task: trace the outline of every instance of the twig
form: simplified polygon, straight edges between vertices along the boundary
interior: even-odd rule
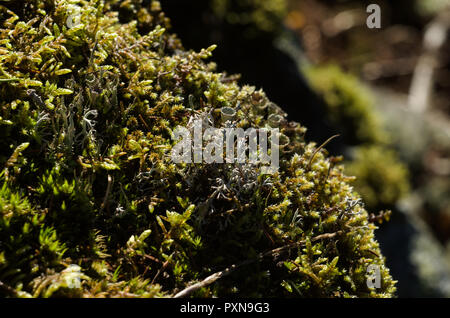
[[[304,245],[307,241],[300,241],[295,243],[290,244],[259,254],[256,258],[244,261],[238,264],[234,264],[222,271],[213,274],[209,276],[205,279],[186,288],[175,295],[174,298],[181,298],[186,297],[190,295],[194,292],[199,289],[207,286],[213,283],[219,279],[228,275],[241,267],[261,260],[269,256],[274,256],[291,249],[297,247]],[[342,231],[338,231],[336,232],[323,234],[315,237],[310,241],[314,242],[320,240],[333,238],[338,235],[342,234]]]
[[[315,150],[309,161],[307,166],[308,168],[309,169],[316,154],[324,147],[330,142],[334,139],[340,136],[339,134],[338,134],[331,137],[327,140],[319,147]]]
[[[0,82],[6,82],[17,81],[21,80],[18,78],[5,78],[7,79],[3,78],[0,78]]]
[[[0,282],[0,289],[2,289],[6,291],[8,293],[13,297],[17,297],[17,294],[16,290],[8,285],[4,284],[1,280]]]
[[[169,264],[169,260],[168,260],[164,262],[162,266],[158,271],[152,280],[151,284],[153,284],[155,281],[159,276],[166,268]]]
[[[149,259],[153,261],[161,264],[162,262],[162,261],[150,255],[146,254],[142,256],[145,256],[143,257]]]
[[[417,63],[410,88],[409,97],[409,106],[411,110],[420,113],[426,112],[433,92],[434,75],[438,62],[438,54],[445,43],[447,31],[450,29],[450,10],[440,12],[437,17],[427,26],[423,41],[424,52]]]
[[[111,188],[113,181],[112,177],[109,174],[108,177],[108,182],[106,191],[103,202],[102,203],[100,208],[100,212],[105,208],[107,201]]]
[[[150,131],[150,129],[146,122],[142,116],[143,115],[139,114],[139,117],[142,122],[147,130]]]

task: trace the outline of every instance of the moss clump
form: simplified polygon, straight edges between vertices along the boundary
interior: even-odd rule
[[[409,193],[409,175],[406,165],[400,161],[398,154],[391,147],[390,136],[382,125],[381,116],[375,111],[373,98],[368,91],[354,76],[344,73],[338,66],[325,66],[308,69],[308,74],[313,85],[326,102],[328,110],[328,117],[343,135],[344,143],[351,148],[345,171],[348,174],[356,177],[355,187],[365,201],[367,208],[371,210],[384,209],[394,209],[398,201]]]
[[[241,1],[231,0],[213,0],[211,6],[213,12],[218,19],[223,19],[228,23],[247,27],[247,31],[251,34],[255,35],[259,33],[272,33],[280,30],[281,26],[280,21],[283,19],[287,12],[287,4],[285,0],[274,0],[270,1],[258,0],[245,0]]]
[[[368,206],[382,208],[391,208],[403,197],[409,192],[408,171],[404,165],[399,161],[395,152],[380,146],[366,146],[360,147],[355,150],[354,160],[346,164],[346,172],[350,175],[358,176],[355,182],[356,187]]]
[[[421,1],[415,1],[414,6],[414,8],[420,15],[425,16],[429,16],[446,9],[447,6],[448,8],[449,2],[446,0],[425,0]]]
[[[373,109],[373,101],[365,88],[360,84],[356,78],[351,75],[344,73],[339,67],[332,65],[327,66],[309,68],[307,71],[308,76],[313,86],[323,98],[327,105],[329,118],[342,132],[343,137],[350,145],[357,145],[363,143],[383,143],[387,142],[387,136],[382,129],[380,121]]]
[[[241,87],[205,62],[214,47],[197,52],[184,50],[177,38],[166,31],[167,21],[157,1],[36,0],[27,2],[9,1],[0,5],[0,148],[1,183],[0,194],[0,290],[1,296],[28,297],[150,297],[171,296],[213,273],[235,264],[245,264],[226,277],[195,291],[194,295],[204,297],[219,296],[390,297],[396,289],[374,237],[375,224],[370,223],[361,200],[349,185],[337,158],[327,157],[325,151],[303,141],[305,129],[294,123],[281,122],[280,130],[292,143],[281,151],[279,174],[262,175],[260,167],[248,164],[206,165],[201,164],[177,165],[171,161],[172,131],[178,125],[188,126],[192,119],[202,118],[219,127],[221,107],[234,107],[238,113],[233,124],[239,127],[265,127],[269,114],[284,114],[263,93],[247,86]],[[372,264],[380,265],[381,289],[369,289],[366,283],[366,268]]]

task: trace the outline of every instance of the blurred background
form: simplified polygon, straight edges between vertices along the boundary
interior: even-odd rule
[[[320,144],[336,133],[341,137],[326,146],[331,155],[343,155],[347,174],[355,176],[354,187],[363,197],[371,217],[381,221],[386,210],[392,211],[389,222],[380,223],[376,235],[398,288],[398,297],[450,297],[450,40],[448,36],[450,25],[450,0],[344,1],[296,0],[160,0],[163,9],[172,21],[172,31],[178,34],[186,48],[197,50],[214,44],[218,45],[213,57],[219,71],[226,71],[228,76],[239,78],[239,83],[253,85],[263,89],[269,98],[285,110],[291,120],[297,121],[308,128],[306,139]],[[369,15],[365,9],[373,2],[381,7],[381,29],[369,29],[365,23]]]

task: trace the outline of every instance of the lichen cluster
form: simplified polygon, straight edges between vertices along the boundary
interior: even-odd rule
[[[194,292],[192,296],[205,297],[219,296],[390,297],[396,290],[374,236],[375,225],[370,222],[363,203],[348,182],[338,158],[328,157],[324,149],[303,141],[304,127],[282,120],[279,129],[291,142],[281,150],[279,174],[263,175],[259,166],[247,164],[173,164],[170,155],[173,129],[178,125],[187,126],[197,117],[216,127],[224,124],[220,118],[221,107],[234,107],[238,113],[231,125],[238,127],[266,127],[269,114],[284,113],[266,98],[265,93],[248,86],[240,87],[234,80],[214,71],[214,64],[206,62],[215,47],[196,52],[185,50],[178,39],[167,31],[168,20],[161,11],[159,1],[33,0],[0,2],[0,198],[0,295],[14,297],[169,297],[215,272],[251,260],[227,276]],[[381,289],[369,289],[366,283],[366,268],[372,264],[380,265]],[[77,23],[67,26],[68,18]],[[280,253],[267,253],[278,248]]]

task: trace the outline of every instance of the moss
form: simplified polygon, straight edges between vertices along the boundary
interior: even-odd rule
[[[379,116],[375,112],[373,106],[373,100],[368,92],[354,76],[344,73],[338,66],[332,65],[316,67],[308,68],[307,74],[313,86],[326,102],[328,109],[328,115],[330,120],[342,130],[343,138],[352,145],[357,145],[363,143],[384,143],[388,141],[388,137],[382,128]]]
[[[381,116],[375,109],[374,100],[369,91],[354,76],[345,73],[337,66],[329,66],[315,67],[308,69],[308,75],[314,87],[326,102],[328,111],[326,116],[338,127],[346,144],[352,147],[346,162],[346,174],[356,176],[355,187],[362,196],[369,210],[384,209],[394,209],[398,201],[409,193],[409,175],[407,167],[400,159],[396,151],[391,149],[391,137],[382,123]]]
[[[260,166],[229,164],[216,165],[174,164],[169,155],[174,143],[171,137],[174,128],[210,114],[216,126],[220,125],[220,107],[235,107],[238,119],[232,124],[241,127],[265,127],[270,113],[285,114],[272,104],[264,113],[254,111],[256,106],[270,103],[263,92],[248,86],[241,87],[223,74],[214,72],[214,65],[206,62],[215,47],[196,52],[184,50],[176,37],[167,32],[168,23],[157,1],[46,0],[29,2],[23,7],[21,1],[10,1],[0,5],[0,147],[1,183],[0,202],[0,292],[3,296],[26,297],[168,297],[219,270],[251,260],[228,276],[197,290],[194,296],[215,296],[390,297],[396,290],[374,236],[375,225],[369,222],[363,203],[350,185],[337,158],[327,157],[326,151],[303,141],[304,127],[285,121],[280,126],[281,132],[290,138],[291,144],[280,153],[280,173],[263,175]],[[369,289],[366,283],[366,269],[372,263],[381,267],[382,280],[381,289]],[[278,248],[284,251],[262,259],[258,256]],[[67,22],[70,16],[77,22],[68,27]]]
[[[346,173],[350,175],[357,176],[355,183],[355,187],[364,199],[367,206],[373,209],[380,208],[391,208],[409,192],[409,182],[408,184],[409,175],[405,165],[400,162],[395,152],[380,146],[366,146],[360,147],[355,150],[354,160],[346,164]]]
[[[280,31],[281,23],[287,12],[287,4],[285,0],[274,0],[270,1],[258,0],[246,0],[242,1],[228,0],[213,0],[211,6],[213,12],[217,18],[224,19],[227,23],[245,26],[250,35],[256,36],[259,33],[272,33]]]
[[[425,16],[430,16],[445,9],[449,4],[450,3],[446,0],[426,0],[422,1],[415,1],[414,6],[415,9],[420,15]]]

